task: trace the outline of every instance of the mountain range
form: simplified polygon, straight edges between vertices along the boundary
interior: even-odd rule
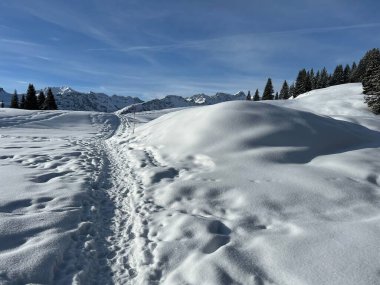
[[[136,97],[114,95],[110,96],[104,93],[98,93],[92,92],[86,93],[77,91],[69,87],[50,87],[55,97],[59,109],[64,110],[86,111],[113,112],[119,110],[123,113],[139,112],[144,111],[158,110],[171,108],[186,107],[204,105],[210,105],[227,101],[244,100],[246,97],[245,93],[241,91],[234,95],[225,93],[216,93],[215,95],[211,96],[204,94],[197,94],[189,97],[185,97],[174,95],[169,95],[161,99],[155,99],[144,102],[144,101]],[[3,101],[6,108],[10,106],[12,94],[8,93],[2,88],[0,88],[0,101]],[[47,87],[42,90],[46,94],[48,87]],[[19,100],[20,98],[22,94],[19,94]]]

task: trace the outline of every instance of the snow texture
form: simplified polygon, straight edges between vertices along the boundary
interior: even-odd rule
[[[380,228],[380,118],[373,115],[366,109],[360,84],[348,84],[314,91],[292,100],[273,102],[235,101],[206,106],[125,114],[121,110],[115,114],[87,112],[38,112],[4,109],[0,111],[0,177],[2,184],[0,195],[0,284],[40,283],[45,284],[316,284],[378,284],[380,264],[379,256]]]

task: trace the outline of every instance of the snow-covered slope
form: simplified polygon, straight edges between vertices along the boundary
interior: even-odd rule
[[[234,95],[223,93],[217,93],[216,95],[210,96],[203,94],[199,94],[186,98],[180,96],[172,95],[167,96],[162,99],[156,99],[131,106],[125,108],[120,112],[123,114],[134,112],[139,112],[160,110],[165,109],[187,107],[205,105],[211,105],[216,104],[222,102],[240,100],[246,100],[246,95],[242,91]]]
[[[380,233],[380,132],[363,127],[360,122],[369,120],[380,125],[380,118],[372,115],[366,110],[360,90],[357,85],[346,85],[315,91],[288,102],[267,103],[255,102],[232,102],[171,112],[138,127],[133,135],[123,132],[109,140],[115,152],[113,162],[119,165],[121,176],[136,181],[127,196],[137,214],[134,220],[126,224],[131,227],[134,239],[119,239],[118,247],[128,249],[131,267],[137,272],[134,283],[189,284],[377,284],[380,265],[378,245]],[[343,115],[345,120],[330,118]],[[339,105],[345,106],[346,110],[340,110]],[[309,108],[313,113],[302,111]]]
[[[107,159],[100,146],[103,139],[111,135],[119,120],[115,115],[101,113],[57,111],[32,111],[13,109],[0,109],[0,284],[97,284],[107,284],[109,272],[104,254],[106,244],[105,237],[107,228],[102,221],[107,218],[106,211],[101,211],[105,207],[112,212],[112,206],[101,186],[107,183],[103,180]]]
[[[143,112],[135,114],[53,111],[0,110],[0,269],[0,284],[211,284],[358,285],[378,284],[380,263],[379,254],[380,216],[380,117],[370,114],[364,105],[360,86],[350,84],[315,91],[300,96],[294,100],[271,102],[235,101],[200,107]]]

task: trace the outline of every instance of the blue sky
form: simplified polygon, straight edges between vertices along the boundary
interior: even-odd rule
[[[51,0],[1,0],[0,5],[0,86],[11,92],[16,88],[20,92],[24,92],[29,82],[34,83],[37,88],[48,86],[69,86],[81,91],[93,91],[124,95],[138,96],[144,99],[162,97],[168,94],[191,95],[197,93],[213,94],[218,91],[231,92],[261,89],[270,75],[277,89],[285,79],[292,81],[301,67],[320,69],[325,65],[330,71],[338,63],[346,64],[359,59],[367,49],[380,46],[380,1],[326,0],[268,0],[264,1],[246,0]]]

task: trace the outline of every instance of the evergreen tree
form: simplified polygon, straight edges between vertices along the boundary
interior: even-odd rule
[[[45,99],[46,99],[44,94],[43,91],[40,91],[38,96],[37,99],[38,109],[44,109],[45,107]]]
[[[356,73],[357,67],[356,62],[353,62],[351,69],[350,80],[350,82],[355,82],[355,78],[354,77]]]
[[[314,78],[313,83],[313,89],[317,89],[321,88],[320,86],[320,82],[321,78],[320,71],[318,70]]]
[[[38,105],[37,100],[36,91],[33,85],[31,84],[29,84],[25,100],[25,109],[32,110],[36,110],[38,109]]]
[[[50,110],[57,110],[57,107],[55,99],[53,94],[51,88],[49,88],[47,94],[45,101],[45,109]]]
[[[289,87],[287,81],[285,80],[280,91],[279,98],[280,99],[286,100],[287,99],[290,97],[289,94]]]
[[[295,92],[294,97],[296,97],[301,94],[307,92],[308,78],[306,77],[308,77],[307,73],[305,69],[303,69],[299,71],[295,84]]]
[[[342,65],[338,65],[335,69],[333,74],[330,80],[330,81],[329,85],[332,86],[342,84],[344,83],[344,72],[343,67]]]
[[[17,90],[15,90],[13,95],[11,99],[11,103],[10,108],[19,108],[19,104]]]
[[[344,69],[343,75],[344,81],[344,83],[348,83],[350,82],[351,74],[351,67],[347,64]]]
[[[328,87],[329,77],[329,75],[326,68],[324,67],[321,72],[320,79],[319,85],[318,83],[319,88],[324,88]]]
[[[312,77],[311,72],[307,71],[305,81],[305,88],[306,92],[308,92],[312,90]]]
[[[250,92],[249,90],[246,98],[246,100],[247,100],[251,101],[252,99]]]
[[[26,99],[25,101],[25,97],[26,96],[22,95],[19,106],[20,109],[25,109],[25,103]]]
[[[371,60],[372,55],[377,53],[379,49],[378,48],[374,48],[374,49],[367,51],[366,53],[360,61],[356,69],[354,75],[353,73],[352,78],[353,82],[362,82],[363,78],[366,74],[366,71]]]
[[[279,94],[277,91],[274,98],[274,100],[279,100]]]
[[[271,78],[268,78],[266,85],[264,89],[263,96],[262,95],[262,100],[273,100],[273,95],[274,91],[272,83]]]
[[[365,74],[362,81],[363,85],[363,93],[366,94],[365,101],[368,105],[372,112],[376,114],[380,114],[380,50],[376,49],[371,51],[373,51],[368,58],[366,73]]]
[[[253,99],[253,101],[260,101],[260,97],[258,89],[256,89]]]
[[[296,97],[295,92],[295,85],[293,82],[289,87],[289,98],[293,97],[294,98]]]

